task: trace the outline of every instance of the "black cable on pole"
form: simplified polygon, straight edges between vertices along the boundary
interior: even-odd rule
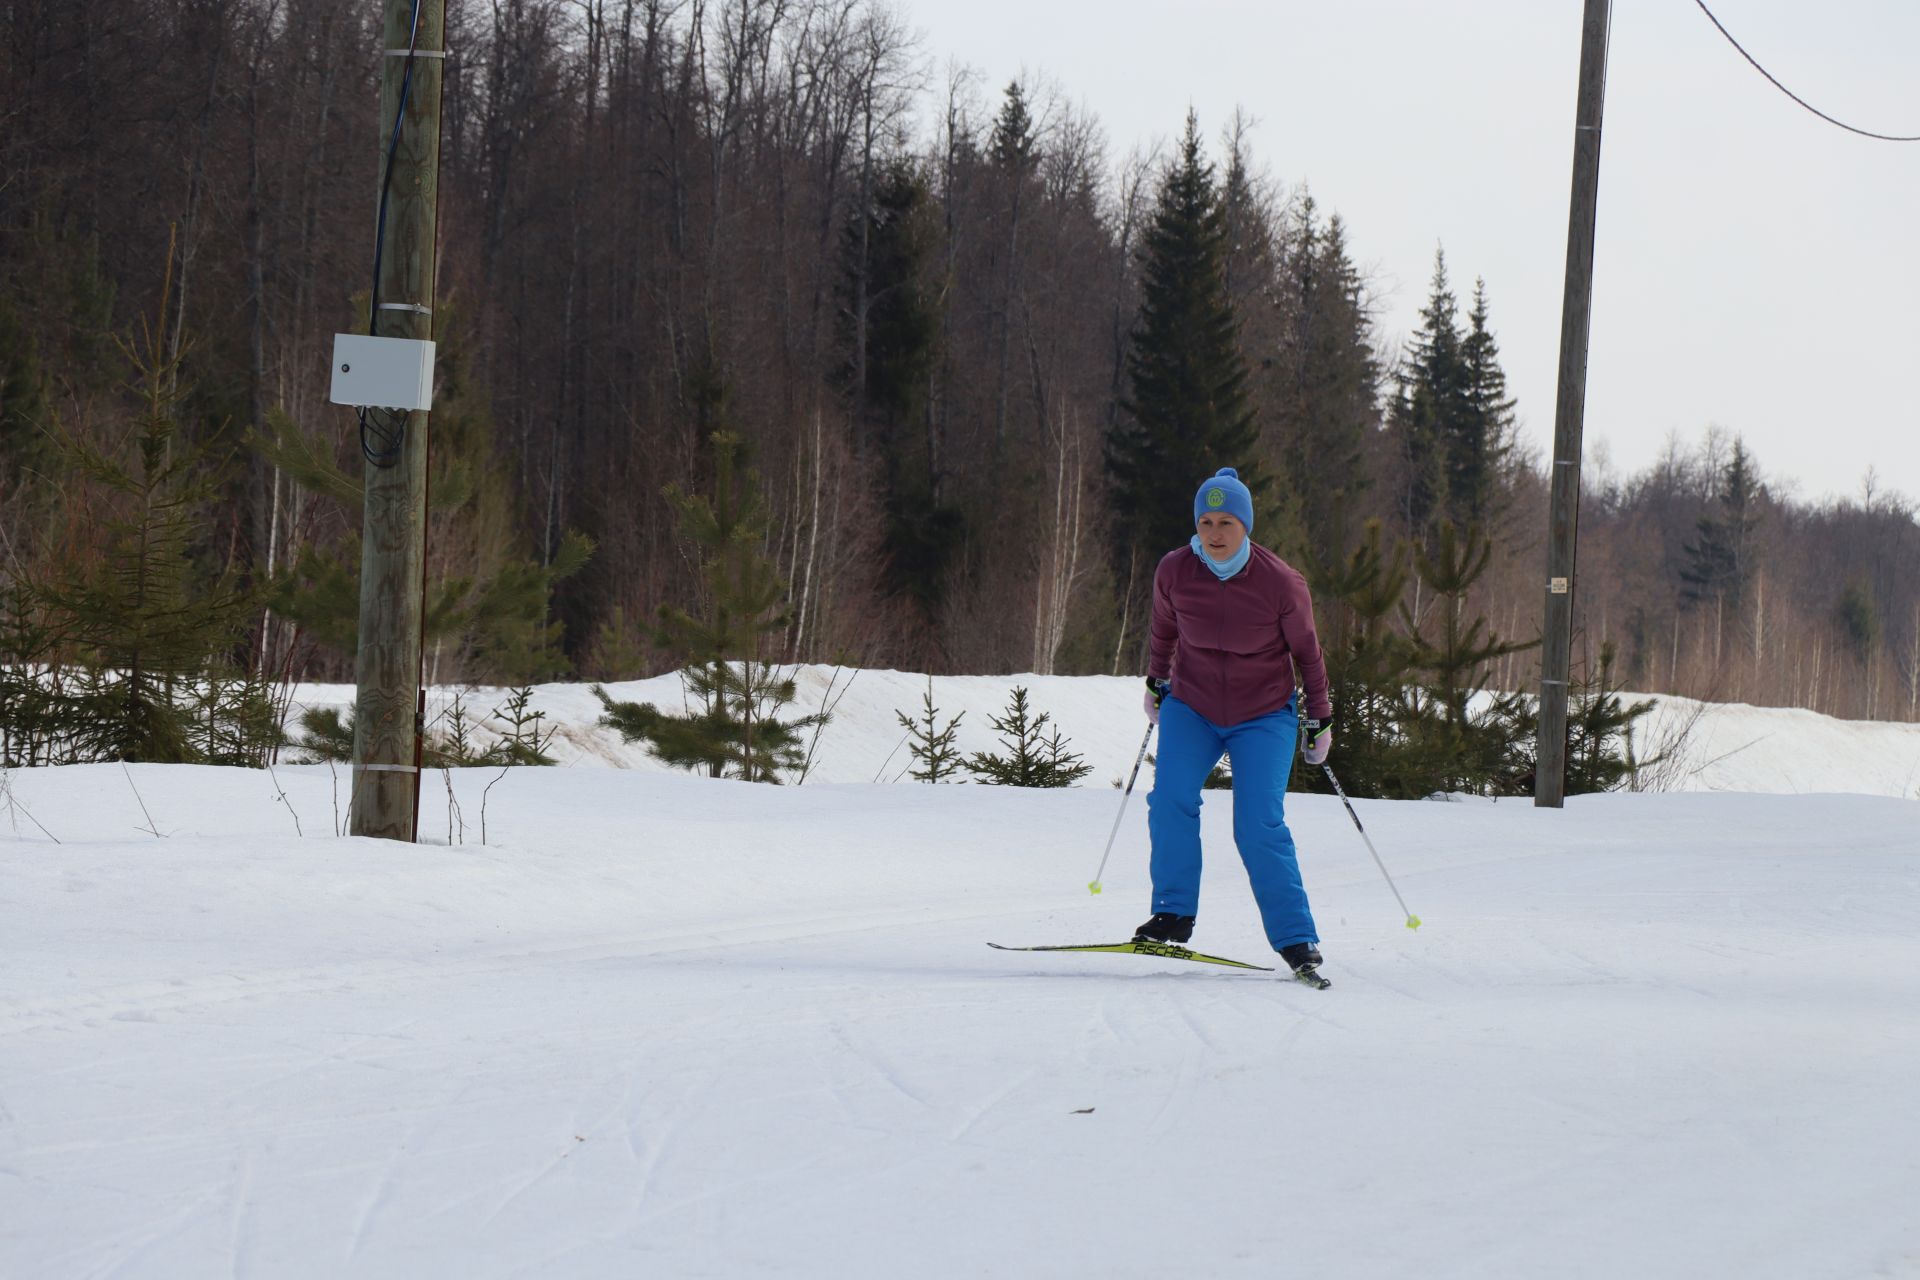
[[[1888,135],[1861,129],[1832,117],[1793,93],[1745,50],[1712,12],[1703,0],[1693,0],[1725,38],[1758,72],[1783,93],[1803,108],[1827,122],[1849,132],[1872,139],[1894,142],[1920,142],[1920,135],[1902,136]]]
[[[369,336],[377,336],[378,294],[384,247],[385,222],[392,171],[410,92],[411,75],[416,58],[420,0],[413,0],[410,22],[409,45],[381,183],[377,217],[373,284],[369,300]],[[358,412],[362,452],[367,460],[375,466],[386,468],[396,465],[401,456],[408,417],[407,411],[399,411],[397,420],[389,426],[382,426],[375,417],[377,410],[363,406]]]

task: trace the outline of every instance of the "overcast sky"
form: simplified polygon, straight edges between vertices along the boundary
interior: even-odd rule
[[[1920,344],[1920,145],[1867,141],[1818,120],[1760,78],[1689,0],[1615,0],[1602,155],[1586,441],[1590,469],[1600,448],[1626,474],[1653,463],[1671,431],[1691,446],[1710,423],[1744,436],[1767,478],[1808,498],[1857,494],[1870,463],[1886,489],[1920,500],[1920,405],[1908,378]],[[1043,78],[1101,119],[1115,160],[1136,144],[1176,135],[1190,104],[1213,140],[1237,104],[1256,118],[1256,158],[1288,189],[1303,184],[1350,225],[1349,245],[1382,294],[1382,336],[1397,341],[1414,328],[1439,244],[1463,304],[1481,275],[1526,437],[1550,458],[1582,0],[897,0],[937,68],[952,58],[980,70],[991,95],[1023,72]],[[1840,120],[1883,134],[1920,134],[1920,4],[1905,0],[1707,0],[1734,37],[1793,92]]]

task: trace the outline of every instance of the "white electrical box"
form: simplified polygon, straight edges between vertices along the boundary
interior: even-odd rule
[[[434,341],[336,333],[333,357],[330,398],[333,403],[352,406],[425,411],[431,408],[435,353]]]

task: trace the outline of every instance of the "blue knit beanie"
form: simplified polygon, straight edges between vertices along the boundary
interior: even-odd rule
[[[1194,519],[1196,526],[1201,516],[1209,512],[1225,513],[1236,517],[1250,535],[1254,527],[1254,515],[1250,491],[1238,478],[1237,470],[1226,466],[1201,485],[1194,498]]]

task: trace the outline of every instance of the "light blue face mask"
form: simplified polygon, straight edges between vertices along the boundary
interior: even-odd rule
[[[1244,538],[1237,552],[1225,562],[1215,560],[1207,554],[1197,533],[1191,539],[1190,546],[1194,554],[1222,581],[1232,577],[1245,567],[1250,559],[1251,537]]]

